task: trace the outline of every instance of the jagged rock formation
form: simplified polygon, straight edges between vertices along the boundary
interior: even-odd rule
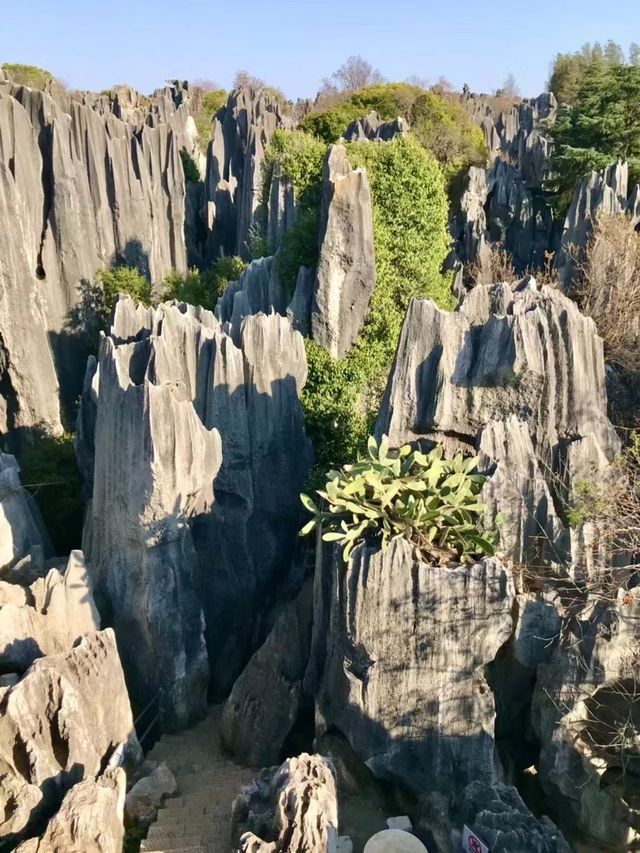
[[[65,572],[51,569],[45,578],[38,579],[28,588],[0,582],[0,670],[7,672],[23,672],[40,656],[56,654],[71,649],[75,642],[83,636],[94,632],[100,629],[99,617],[95,606],[82,552],[72,551]]]
[[[150,773],[137,781],[127,794],[125,802],[125,817],[128,826],[148,826],[155,820],[159,808],[164,798],[174,795],[177,790],[177,783],[173,774],[164,761],[155,767]]]
[[[264,643],[254,654],[234,685],[223,711],[219,733],[226,748],[244,764],[251,766],[267,766],[276,763],[281,756],[283,744],[301,710],[303,699],[302,683],[308,660],[311,637],[311,586],[306,584],[297,599],[285,605],[275,624]]]
[[[277,273],[275,256],[269,256],[252,261],[237,282],[230,282],[217,303],[215,313],[220,322],[230,324],[230,331],[235,343],[239,345],[240,328],[244,318],[251,315],[261,313],[269,314],[273,311],[285,316],[287,310],[288,296],[280,281]]]
[[[619,442],[606,414],[606,395],[602,342],[591,319],[584,317],[574,303],[559,292],[526,279],[514,289],[507,284],[475,287],[454,314],[441,311],[431,302],[415,300],[410,304],[376,427],[376,435],[388,434],[393,446],[419,439],[443,441],[452,449],[458,446],[483,453],[483,467],[493,473],[482,494],[490,507],[489,524],[501,509],[507,515],[501,533],[501,551],[517,562],[539,565],[541,560],[563,565],[566,571],[583,561],[582,536],[567,527],[553,503],[560,488],[571,494],[571,482],[602,480],[619,449]]]
[[[0,218],[7,224],[0,239],[0,253],[7,261],[0,273],[0,387],[2,394],[0,430],[17,431],[41,422],[54,432],[62,430],[58,387],[60,383],[63,402],[70,405],[81,389],[81,365],[87,353],[78,337],[83,305],[97,269],[122,261],[137,266],[157,283],[172,269],[186,272],[184,177],[179,152],[188,130],[176,131],[170,123],[145,124],[138,130],[108,112],[103,115],[88,105],[72,100],[63,108],[49,94],[4,82],[0,84]]]
[[[299,519],[299,494],[311,461],[298,396],[306,380],[306,363],[302,339],[284,316],[247,316],[237,331],[238,347],[210,311],[166,303],[155,309],[136,309],[130,299],[117,304],[111,335],[102,342],[97,377],[85,386],[97,389],[94,490],[85,537],[98,603],[110,615],[118,637],[135,704],[143,707],[162,690],[159,700],[165,727],[180,727],[204,713],[209,673],[214,694],[225,694],[260,639],[260,615],[273,599],[276,580],[286,583]],[[90,393],[82,403],[84,422],[84,407],[95,406]]]
[[[123,811],[126,783],[126,774],[120,767],[107,770],[95,779],[89,778],[72,787],[65,796],[59,810],[50,822],[44,834],[39,838],[23,842],[17,849],[17,853],[121,853],[124,838]]]
[[[278,768],[267,768],[256,780],[241,791],[233,806],[233,838],[236,845],[235,849],[241,853],[304,853],[309,850],[318,853],[333,853],[336,849],[338,834],[338,822],[335,771],[328,760],[320,756],[304,754],[288,759]]]
[[[400,135],[406,134],[410,129],[408,122],[401,117],[383,123],[375,110],[362,119],[357,119],[350,123],[342,137],[348,141],[388,141]]]
[[[221,252],[250,259],[249,244],[250,232],[256,221],[256,212],[261,201],[262,177],[265,150],[278,126],[291,126],[291,120],[283,116],[279,102],[266,93],[243,87],[230,93],[227,105],[218,114],[213,121],[212,142],[208,152],[205,188],[205,201],[208,235],[208,249],[210,257],[217,257]]]
[[[485,559],[475,565],[450,568],[426,565],[405,539],[393,540],[384,554],[376,547],[359,545],[345,568],[337,550],[316,577],[312,651],[304,687],[316,695],[320,732],[336,727],[377,777],[398,782],[418,794],[434,789],[444,791],[481,777],[489,782],[500,777],[493,737],[494,709],[493,696],[484,678],[484,669],[511,635],[514,591],[510,573],[495,559]]]
[[[362,169],[352,170],[344,146],[332,145],[328,150],[323,167],[323,191],[320,228],[320,250],[311,310],[311,327],[313,339],[337,358],[342,357],[356,339],[368,315],[369,303],[376,281],[371,192],[366,171]]]
[[[570,287],[581,252],[586,246],[593,224],[600,215],[620,215],[626,212],[634,225],[640,222],[640,186],[636,186],[631,198],[628,191],[628,163],[617,162],[600,173],[594,171],[584,177],[575,190],[571,205],[566,217],[559,250],[556,257],[555,268],[559,279],[565,287]]]
[[[552,93],[544,93],[535,99],[521,101],[508,112],[495,113],[491,105],[481,97],[464,95],[462,103],[483,130],[488,151],[489,168],[471,167],[467,185],[461,201],[461,210],[452,227],[459,259],[466,263],[485,261],[487,248],[490,243],[502,244],[512,253],[515,269],[521,272],[530,266],[539,267],[544,265],[546,252],[553,248],[554,225],[551,207],[540,192],[550,150],[550,143],[544,132],[544,124],[554,120],[557,104]]]
[[[618,590],[607,595],[604,586],[599,598],[594,588],[593,599],[564,617],[562,630],[555,638],[552,654],[538,667],[532,710],[532,720],[540,741],[539,779],[544,789],[568,823],[573,823],[597,843],[621,851],[627,850],[640,839],[640,821],[638,817],[637,730],[640,725],[637,694],[640,604],[635,591]]]
[[[22,486],[17,461],[12,455],[0,453],[0,576],[3,576],[18,564],[25,558],[34,555],[42,556],[44,550],[48,544],[46,535],[38,511],[31,497]]]
[[[267,244],[274,249],[280,246],[283,235],[294,223],[296,215],[296,208],[295,189],[290,178],[281,174],[281,165],[277,162],[273,168],[269,193],[268,205],[267,238]]]
[[[70,651],[37,660],[17,684],[0,690],[0,805],[1,809],[0,838],[15,840],[55,812],[67,791],[74,785],[99,773],[119,746],[124,745],[125,760],[137,761],[141,754],[135,734],[128,696],[112,630],[106,630],[85,637]]]

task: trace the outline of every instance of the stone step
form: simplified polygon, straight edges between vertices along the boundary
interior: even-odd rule
[[[190,848],[202,849],[206,853],[206,848],[203,843],[203,838],[199,835],[194,837],[168,838],[163,836],[152,839],[143,840],[140,845],[140,849],[141,853],[151,853],[151,851],[181,851]]]

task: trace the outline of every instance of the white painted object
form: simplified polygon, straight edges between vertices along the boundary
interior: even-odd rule
[[[462,847],[463,853],[490,853],[490,848],[474,833],[465,824],[463,828]]]
[[[388,818],[386,822],[389,829],[393,829],[402,830],[408,832],[412,832],[413,827],[410,818],[406,815],[405,815]]]
[[[411,834],[403,830],[393,829],[388,829],[377,833],[367,842],[364,849],[364,853],[429,853],[421,841]]]

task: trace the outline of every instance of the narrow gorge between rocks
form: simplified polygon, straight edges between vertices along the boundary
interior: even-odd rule
[[[229,91],[202,81],[171,81],[148,97],[123,84],[98,92],[74,90],[39,67],[6,63],[0,67],[0,851],[39,853],[586,853],[640,851],[640,50],[607,43],[555,56],[547,92],[521,98],[513,80],[490,95],[422,81],[388,82],[362,57],[351,56],[313,98],[288,100],[278,88],[240,71]]]

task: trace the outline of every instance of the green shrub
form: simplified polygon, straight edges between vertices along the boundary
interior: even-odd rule
[[[81,477],[76,462],[73,433],[66,433],[59,438],[42,429],[36,431],[32,443],[25,445],[19,459],[23,485],[34,495],[57,555],[65,555],[75,548],[80,548],[82,543],[83,512],[84,508]]]
[[[193,182],[198,183],[201,179],[197,163],[193,159],[186,150],[182,149],[181,148],[180,153],[185,179],[188,182]]]
[[[167,276],[164,281],[164,299],[168,300],[173,299],[195,305],[199,305],[209,310],[214,310],[217,302],[229,282],[237,280],[248,265],[241,258],[234,256],[226,256],[214,261],[210,268],[204,271],[192,269],[184,276],[174,271]]]
[[[103,269],[98,271],[96,275],[96,282],[100,288],[101,296],[98,311],[101,322],[101,328],[105,328],[109,325],[115,305],[120,295],[127,295],[136,301],[144,305],[150,305],[152,297],[151,283],[136,267],[120,266],[112,269]]]
[[[320,112],[311,112],[301,121],[299,126],[301,130],[313,135],[327,144],[335,142],[339,139],[353,120],[363,117],[362,108],[348,100],[339,102],[327,109]]]
[[[343,546],[343,557],[346,561],[355,545],[368,538],[380,541],[383,552],[392,539],[404,537],[419,547],[426,559],[437,564],[447,564],[453,559],[466,562],[483,555],[493,555],[496,535],[481,531],[481,517],[487,507],[478,498],[487,477],[474,472],[478,462],[477,458],[464,458],[460,453],[451,461],[443,459],[443,447],[437,447],[427,455],[406,445],[396,451],[389,452],[388,440],[384,437],[379,445],[372,436],[368,441],[368,455],[358,458],[357,462],[329,472],[325,489],[317,492],[328,506],[328,510],[320,509],[308,495],[301,495],[302,503],[314,516],[301,531],[301,536],[310,533],[318,524],[322,525],[324,541],[340,542]]]
[[[201,149],[206,152],[209,140],[211,139],[211,127],[213,119],[219,110],[226,104],[227,98],[227,92],[222,89],[214,89],[204,93],[202,97],[201,107],[193,117],[197,128]]]
[[[14,83],[36,89],[44,90],[48,84],[56,78],[48,71],[36,66],[14,63],[5,63],[0,67]]]

